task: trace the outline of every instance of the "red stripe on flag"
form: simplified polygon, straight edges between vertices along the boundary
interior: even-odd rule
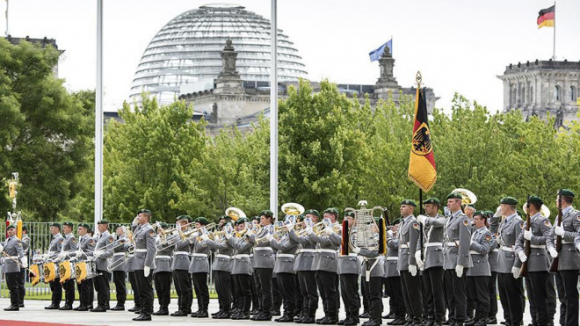
[[[555,18],[555,14],[554,12],[550,12],[538,17],[537,22],[538,26],[539,25],[543,22],[547,20],[554,20]]]

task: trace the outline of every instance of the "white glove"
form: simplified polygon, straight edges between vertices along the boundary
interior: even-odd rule
[[[294,224],[290,223],[289,223],[285,225],[286,230],[289,232],[293,229],[294,229]]]
[[[75,252],[76,257],[81,257],[83,255],[83,251],[81,250],[79,250]]]
[[[150,268],[149,266],[145,266],[144,269],[144,276],[147,277],[150,275]]]
[[[350,250],[354,253],[359,254],[360,252],[360,248],[355,246],[356,247],[354,247]]]
[[[313,233],[312,226],[311,228],[310,226],[306,228],[305,231],[305,232],[309,235]]]
[[[520,276],[520,268],[514,267],[512,267],[512,273],[515,279],[518,279]]]
[[[525,253],[523,251],[519,251],[518,254],[519,257],[522,263],[526,262],[527,261],[527,257]]]
[[[231,239],[232,237],[231,233],[226,233],[225,235],[226,239]]]
[[[559,226],[556,226],[555,229],[555,234],[562,237],[565,235],[565,231],[564,231],[563,227]]]
[[[327,227],[325,228],[325,232],[327,235],[331,235],[333,233],[333,229],[329,227]]]
[[[418,268],[422,270],[424,266],[424,263],[422,259],[421,258],[421,251],[416,251],[415,253],[415,257],[417,264]]]
[[[267,240],[270,241],[273,239],[273,235],[272,234],[268,234],[266,237]]]
[[[209,239],[208,235],[204,234],[201,236],[201,238],[203,241],[207,241]]]
[[[580,244],[578,244],[577,246],[576,244],[576,248],[580,253]],[[557,256],[557,251],[556,254]]]
[[[393,232],[394,231],[390,230],[388,232],[387,230],[387,234],[389,237],[393,237]]]
[[[28,266],[28,261],[26,256],[25,256],[21,258],[20,258],[22,265],[23,268],[27,268]]]
[[[100,250],[96,250],[94,254],[95,258],[100,259],[100,258],[104,253],[104,252]]]
[[[496,211],[493,216],[494,217],[501,217],[502,215],[501,211],[501,207],[498,207]]]
[[[136,216],[132,222],[132,225],[137,225],[138,223],[138,216]]]
[[[531,240],[532,239],[532,235],[533,235],[532,231],[528,230],[527,229],[524,233],[523,237],[527,240]]]
[[[417,274],[417,265],[408,265],[410,266],[408,268],[410,273],[414,278]]]
[[[464,270],[464,266],[462,265],[456,265],[456,266],[455,270],[458,278],[461,278],[463,275]]]
[[[58,257],[59,260],[62,260],[68,255],[64,252],[60,252],[62,253],[59,253],[57,257]]]
[[[427,219],[427,217],[423,215],[418,215],[417,217],[417,221],[420,223],[425,224],[425,223]]]
[[[551,255],[552,258],[556,258],[558,257],[558,253],[556,249],[554,248],[549,248],[548,250],[550,255]]]

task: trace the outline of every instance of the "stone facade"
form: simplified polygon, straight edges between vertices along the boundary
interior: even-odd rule
[[[577,120],[576,115],[579,107],[580,69],[580,62],[556,61],[540,61],[519,63],[517,65],[511,64],[507,66],[503,75],[497,76],[504,84],[503,100],[503,112],[517,109],[521,110],[525,118],[534,115],[545,117],[548,113],[552,116],[556,116],[556,125],[561,127],[566,121]]]
[[[214,81],[214,89],[180,95],[179,99],[184,100],[189,104],[193,104],[196,112],[201,113],[208,122],[207,129],[211,135],[226,126],[236,126],[242,130],[250,130],[252,122],[256,122],[261,114],[268,116],[270,104],[270,90],[269,83],[244,81],[240,77],[236,69],[236,53],[232,42],[228,40],[224,49],[221,54],[222,58],[223,71]],[[387,100],[390,95],[397,104],[405,95],[415,97],[416,88],[403,88],[397,82],[393,74],[394,60],[387,48],[379,60],[380,72],[380,77],[375,85],[339,84],[338,89],[352,99],[357,94],[358,99],[363,103],[367,94],[371,104],[375,107],[380,100]],[[284,100],[288,95],[287,90],[290,85],[297,87],[298,82],[279,82],[278,87],[279,98]],[[426,93],[428,110],[431,114],[438,99],[431,88],[427,88]],[[320,88],[319,83],[311,82],[311,86],[316,93]]]
[[[46,37],[42,38],[44,39],[39,39],[31,38],[28,36],[24,37],[26,38],[21,38],[13,37],[9,35],[4,38],[9,42],[14,45],[18,45],[20,42],[25,41],[38,45],[43,48],[49,45],[53,47],[57,50],[59,51],[59,55],[63,55],[61,54],[65,52],[64,50],[59,50],[55,40],[53,39],[49,39]],[[56,77],[58,77],[58,64],[53,68],[53,72]]]

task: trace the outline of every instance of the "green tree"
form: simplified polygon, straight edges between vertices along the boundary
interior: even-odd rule
[[[53,70],[58,63],[59,52],[50,46],[43,48],[24,41],[14,46],[4,39],[0,39],[0,123],[2,127],[0,131],[0,168],[1,178],[8,179],[11,172],[20,172],[21,183],[18,196],[19,208],[26,211],[25,219],[53,220],[61,210],[65,209],[69,201],[76,193],[79,186],[77,174],[88,166],[88,153],[91,149],[91,121],[90,108],[76,96],[69,94],[63,86],[63,81],[54,75]],[[6,197],[0,195],[0,210],[5,211],[9,209],[9,203]],[[4,182],[1,191],[6,195]]]

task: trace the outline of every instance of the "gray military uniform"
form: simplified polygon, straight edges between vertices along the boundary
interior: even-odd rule
[[[126,253],[128,250],[122,242],[129,242],[128,236],[124,235],[117,239],[117,243],[112,247],[113,253],[111,266],[115,266],[111,271],[122,271],[126,272],[127,270]]]
[[[398,265],[398,261],[399,241],[398,237],[394,237],[392,233],[388,231],[387,236],[387,256],[384,262],[384,273],[385,271],[384,277],[388,278],[389,277],[399,277],[400,275],[397,265]]]
[[[397,267],[398,271],[405,271],[409,270],[409,265],[417,265],[415,255],[419,237],[419,225],[414,215],[410,215],[403,219],[403,224],[399,226],[398,240],[399,240],[398,262]]]
[[[514,252],[516,240],[522,231],[523,223],[522,219],[515,213],[504,219],[500,224],[498,234],[500,249],[498,253],[498,273],[512,273],[512,267],[521,268],[522,263]]]
[[[470,253],[472,259],[473,265],[471,268],[467,269],[466,276],[491,276],[490,265],[488,259],[488,254],[493,243],[493,238],[491,232],[485,226],[481,228],[474,231],[471,238]]]
[[[190,251],[193,246],[188,239],[180,239],[176,240],[173,253],[173,259],[171,269],[174,270],[184,270],[188,271],[191,262],[190,257]]]
[[[66,253],[68,258],[69,257],[73,257],[75,252],[78,250],[78,245],[79,245],[76,238],[72,232],[70,233],[65,235],[65,240],[61,248],[62,252]],[[66,257],[65,260],[67,259]]]
[[[469,252],[471,243],[470,222],[467,216],[460,211],[458,211],[451,215],[446,222],[445,231],[444,262],[443,266],[445,270],[450,270],[455,269],[458,264],[465,268],[469,268],[473,266],[471,256]]]
[[[355,253],[350,253],[347,255],[338,255],[338,261],[337,274],[342,275],[353,274],[357,275],[361,274],[361,265],[358,260],[358,255]],[[351,230],[351,235],[356,234],[356,226]]]
[[[426,240],[424,245],[425,249],[424,258],[424,270],[433,267],[443,267],[443,246],[446,218],[439,214],[433,218],[428,216],[425,222],[425,228]]]
[[[289,236],[286,236],[279,242],[273,239],[271,240],[270,244],[272,248],[277,249],[276,259],[273,272],[276,273],[288,273],[295,274],[294,265],[295,258],[295,254],[298,248],[298,242],[289,238]]]
[[[359,256],[364,257],[360,274],[362,277],[366,277],[366,272],[370,269],[369,277],[383,277],[385,273],[384,268],[384,260],[383,256],[378,254],[378,250],[371,250],[364,248],[360,248]]]
[[[93,256],[96,243],[92,237],[87,234],[84,235],[79,238],[79,250],[83,253],[80,258],[79,256],[78,259],[81,260],[85,260],[89,257]]]
[[[22,245],[21,240],[16,237],[16,235],[14,235],[9,238],[5,240],[3,244],[4,248],[3,251],[10,257],[3,257],[4,264],[3,271],[5,273],[11,273],[20,272],[20,258],[24,257],[24,253]]]
[[[270,246],[270,241],[266,241],[262,240],[256,243],[256,238],[260,238],[253,234],[249,236],[249,240],[254,246],[253,264],[253,268],[260,268],[273,269],[275,264],[275,259],[274,250]]]
[[[548,218],[544,217],[540,212],[531,217],[530,231],[532,231],[532,237],[530,241],[530,254],[527,261],[528,267],[528,272],[545,272],[549,271],[550,264],[548,255],[546,249],[554,248],[553,242],[551,236],[552,226]],[[523,251],[525,246],[524,229],[518,236],[515,245],[515,249],[516,255]]]
[[[53,239],[51,241],[49,245],[48,252],[48,259],[52,261],[56,260],[58,255],[61,251],[62,245],[64,243],[64,239],[60,233],[55,234],[57,235],[53,235]]]
[[[175,235],[171,235],[167,237],[167,241],[164,245],[160,240],[156,240],[157,251],[155,257],[155,265],[156,267],[153,273],[154,274],[161,272],[172,272],[172,266],[174,246],[166,243],[173,243],[171,238],[176,237]]]
[[[250,254],[253,246],[247,239],[243,238],[230,237],[227,241],[237,252],[235,256],[234,255],[234,260],[231,274],[234,275],[242,274],[251,275],[253,271],[252,266],[252,262],[250,258]]]
[[[108,259],[113,256],[112,246],[108,246],[100,257],[96,257],[96,269],[102,271],[108,271]],[[108,231],[104,231],[106,232],[102,233],[96,243],[95,251],[98,251],[114,241],[113,237]]]
[[[214,241],[209,239],[205,241],[207,246],[213,250],[216,251],[216,255],[212,264],[212,271],[223,271],[231,273],[233,265],[232,257],[234,253],[233,247],[229,245],[226,241]]]
[[[498,232],[499,228],[499,217],[492,217],[488,219],[489,223],[489,230],[492,234],[492,241],[488,255],[488,259],[490,266],[491,272],[498,272],[498,262],[499,244],[496,236]]]
[[[341,244],[341,236],[335,233],[331,233],[330,235],[325,235],[319,236],[314,233],[310,233],[310,242],[317,245],[317,250],[314,256],[312,266],[312,270],[317,271],[323,271],[337,273],[338,267],[337,260],[338,250]]]
[[[135,249],[134,256],[131,262],[130,270],[135,271],[144,270],[145,266],[148,266],[153,271],[156,267],[154,258],[156,253],[155,237],[156,235],[151,225],[148,223],[137,227],[134,233]]]
[[[192,245],[191,246],[191,254],[192,258],[188,269],[190,274],[199,273],[209,273],[209,256],[211,253],[211,249],[207,245],[206,241],[198,241],[196,236]]]
[[[296,272],[305,271],[313,271],[312,267],[315,254],[315,245],[310,240],[309,234],[303,237],[297,235],[294,230],[289,230],[289,238],[299,243],[299,246],[294,263],[294,269]]]
[[[559,259],[558,270],[580,270],[580,253],[576,250],[575,246],[580,244],[580,212],[572,207],[562,210],[562,221],[561,225],[565,232],[561,242],[562,246],[559,255]],[[557,236],[553,233],[554,239]]]

